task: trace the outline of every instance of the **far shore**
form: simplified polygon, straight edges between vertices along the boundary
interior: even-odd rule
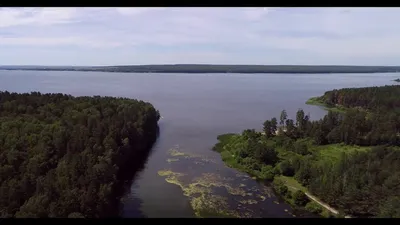
[[[204,64],[171,64],[169,65],[134,65],[112,66],[21,66],[0,66],[0,70],[22,70],[45,71],[72,71],[95,72],[108,72],[131,73],[241,73],[248,74],[271,73],[302,74],[318,74],[341,73],[394,73],[400,71],[400,66],[359,66],[337,65],[226,65]]]

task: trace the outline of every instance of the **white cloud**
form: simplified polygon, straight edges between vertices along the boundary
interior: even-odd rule
[[[53,54],[63,54],[61,46],[69,46],[82,54],[83,59],[78,62],[84,64],[98,64],[95,62],[108,62],[112,64],[129,64],[146,63],[162,63],[208,63],[267,63],[290,64],[296,63],[309,64],[330,64],[343,63],[347,64],[396,63],[400,55],[400,27],[396,25],[400,19],[400,9],[396,8],[2,8],[0,12],[0,64],[11,64],[6,57],[5,46],[8,52],[20,46],[51,48]],[[96,49],[109,49],[101,54],[97,54]]]
[[[122,45],[117,42],[107,42],[96,40],[90,40],[78,37],[60,37],[56,38],[40,37],[15,37],[17,38],[0,37],[0,46],[38,46],[51,47],[63,45],[80,46],[98,48],[107,48],[118,47]]]
[[[116,11],[122,15],[127,16],[129,16],[136,15],[148,12],[162,10],[163,8],[154,7],[150,8],[141,7],[129,8],[131,7],[127,7],[125,8],[115,8]]]
[[[21,25],[30,25],[34,26],[43,25],[50,25],[62,23],[67,23],[71,22],[77,12],[77,8],[2,8],[0,11],[0,27],[7,27]]]

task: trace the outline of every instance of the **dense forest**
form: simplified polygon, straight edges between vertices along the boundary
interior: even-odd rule
[[[132,99],[95,96],[91,97],[77,97],[61,94],[43,94],[36,92],[21,94],[7,92],[0,92],[0,217],[101,217],[118,216],[118,205],[123,184],[133,176],[148,153],[158,134],[158,128],[159,112],[149,103]]]
[[[0,70],[33,70],[56,71],[86,71],[109,72],[121,72],[144,73],[378,73],[395,72],[400,71],[400,66],[353,66],[331,65],[320,65],[316,66],[310,65],[224,65],[202,64],[176,64],[174,65],[136,65],[114,66],[90,66],[84,67],[62,66],[0,66]]]
[[[400,86],[386,86],[380,87],[343,89],[326,92],[324,96],[320,97],[326,104],[339,105],[348,109],[343,113],[329,111],[322,119],[313,122],[301,109],[297,112],[295,120],[289,118],[284,110],[279,119],[273,118],[264,122],[263,127],[263,133],[252,130],[246,130],[241,134],[232,134],[222,135],[218,138],[220,142],[213,148],[221,153],[223,160],[232,166],[243,170],[264,179],[273,180],[280,176],[293,177],[313,194],[330,205],[339,209],[344,213],[359,217],[400,217],[400,150],[399,146],[400,142],[399,131],[400,131],[399,100]],[[298,198],[299,192],[291,193],[288,189],[278,185],[276,191],[290,199]],[[298,203],[303,206],[308,202]]]
[[[379,113],[387,113],[387,111],[391,111],[396,112],[400,106],[399,95],[400,97],[400,85],[387,85],[389,86],[377,87],[351,88],[346,88],[338,90],[327,91],[324,95],[318,98],[318,100],[327,105],[331,107],[338,105],[348,108],[357,108],[364,109],[370,111],[375,111]]]

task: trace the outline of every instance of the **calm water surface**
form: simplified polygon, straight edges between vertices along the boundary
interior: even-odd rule
[[[400,75],[395,73],[379,74],[154,74],[116,73],[32,71],[0,71],[0,89],[16,92],[28,92],[32,91],[65,93],[77,96],[86,95],[119,96],[139,99],[151,102],[160,112],[163,117],[160,121],[160,136],[145,166],[133,183],[131,191],[124,197],[123,216],[128,217],[144,216],[149,217],[194,217],[194,212],[191,206],[194,196],[186,197],[181,187],[167,182],[166,177],[160,176],[158,172],[162,170],[180,173],[180,179],[186,188],[190,183],[213,180],[214,183],[229,183],[228,187],[219,185],[208,198],[224,198],[230,208],[238,210],[246,216],[259,217],[292,217],[294,213],[289,206],[276,199],[270,190],[247,176],[224,166],[219,155],[211,150],[216,141],[217,135],[229,132],[239,132],[248,128],[261,129],[263,121],[272,117],[279,117],[281,109],[286,109],[291,118],[300,107],[314,119],[320,119],[326,112],[318,107],[305,105],[306,100],[313,96],[318,96],[331,89],[349,87],[358,87],[391,84]],[[187,153],[187,157],[180,157],[177,162],[170,153],[171,148]],[[243,191],[247,197],[227,191],[225,187]],[[246,203],[244,198],[257,200],[257,203]]]

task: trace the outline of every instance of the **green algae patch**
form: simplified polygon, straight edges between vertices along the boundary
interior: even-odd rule
[[[167,177],[165,179],[168,183],[175,184],[179,186],[181,186],[181,181],[180,183],[179,177],[185,176],[183,175],[185,174],[181,173],[174,172],[170,170],[160,170],[162,171],[158,171],[158,175],[163,177]]]
[[[228,210],[229,206],[227,202],[227,198],[222,196],[209,194],[205,194],[198,198],[194,198],[191,202],[192,207],[195,211],[195,215],[198,217],[233,217],[235,218],[240,217],[238,213],[237,212],[233,210]]]
[[[180,160],[176,158],[169,158],[168,157],[167,162],[170,163],[175,162]]]
[[[174,157],[181,156],[185,156],[185,153],[181,152],[176,149],[171,149],[168,151],[170,155]]]
[[[177,185],[182,189],[184,196],[188,197],[191,206],[196,217],[205,218],[217,218],[221,217],[225,218],[230,217],[237,218],[258,217],[259,210],[253,211],[252,209],[258,208],[260,203],[265,201],[270,194],[270,190],[261,186],[248,185],[247,182],[254,182],[251,177],[244,173],[235,171],[231,176],[225,177],[217,173],[207,172],[209,166],[214,166],[207,163],[216,163],[215,159],[187,153],[180,150],[178,146],[168,151],[171,157],[166,161],[175,163],[169,163],[172,168],[158,171],[158,175],[162,176],[169,183]],[[187,162],[192,163],[187,169]],[[202,168],[207,169],[205,172]],[[183,169],[180,165],[184,165]]]
[[[220,187],[224,186],[222,182],[218,180],[220,177],[213,174],[207,173],[202,176],[195,179],[193,183],[186,185],[178,178],[182,177],[185,174],[171,171],[172,170],[162,170],[157,173],[161,176],[166,177],[165,180],[169,183],[175,184],[181,187],[183,191],[184,195],[190,198],[190,203],[197,217],[241,217],[235,210],[229,209],[229,206],[227,202],[227,198],[212,193],[212,187],[215,186]]]
[[[251,204],[249,205],[253,204],[257,204],[259,202],[253,199],[247,199],[249,200],[244,200],[238,201],[242,204]]]
[[[201,155],[185,152],[179,151],[179,146],[176,146],[176,147],[169,150],[168,152],[170,156],[175,157],[183,157],[187,159],[197,158],[201,158],[202,161],[207,162],[211,162],[211,161],[215,162],[215,160],[206,158],[207,157],[202,157]]]
[[[260,198],[261,201],[265,201],[266,199],[266,197],[262,195],[257,194],[257,197]]]

